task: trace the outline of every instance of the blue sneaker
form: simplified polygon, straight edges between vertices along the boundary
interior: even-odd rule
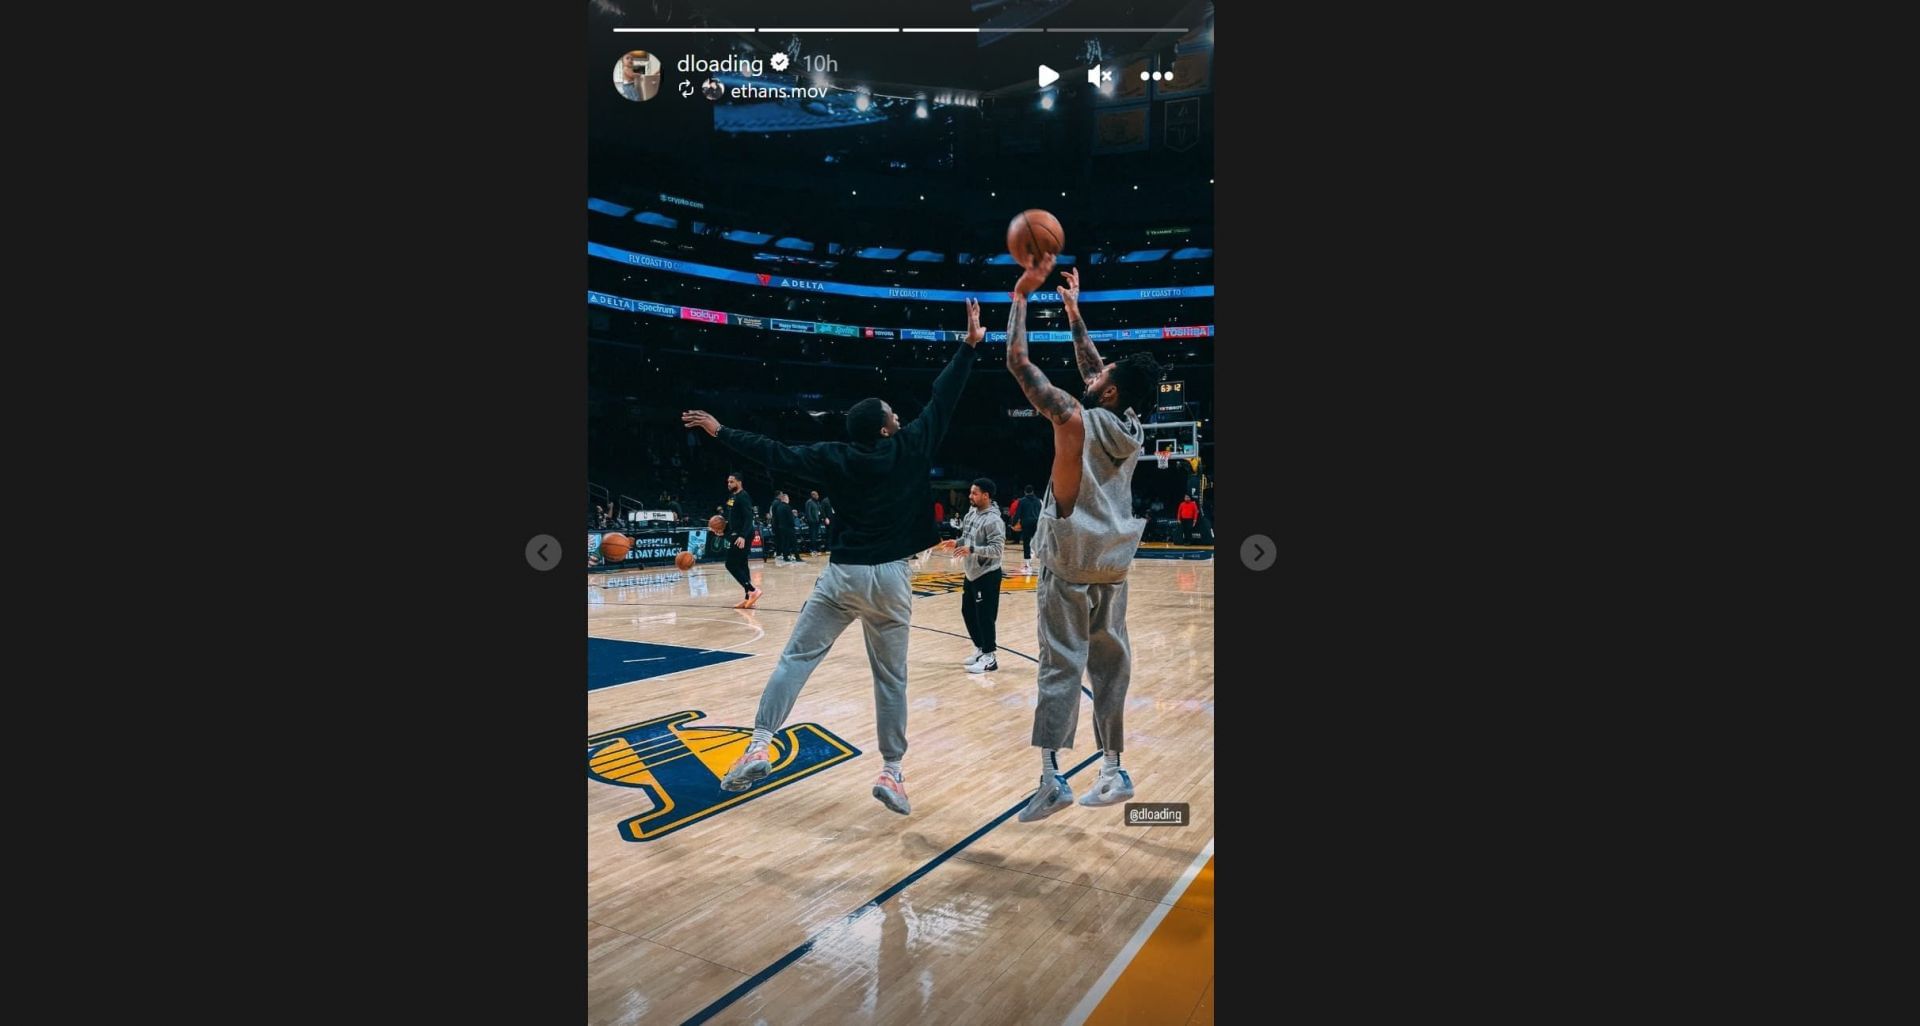
[[[745,753],[737,759],[720,782],[722,790],[737,792],[748,790],[755,782],[768,776],[770,772],[770,752],[767,744],[759,742],[751,743]]]
[[[1063,775],[1056,772],[1042,774],[1038,789],[1017,817],[1020,822],[1033,822],[1047,817],[1073,804],[1074,796],[1070,786]]]

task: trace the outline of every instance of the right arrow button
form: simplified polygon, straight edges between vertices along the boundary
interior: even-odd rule
[[[1264,535],[1253,535],[1245,539],[1240,548],[1243,563],[1250,569],[1256,571],[1263,571],[1272,566],[1277,557],[1277,548],[1271,539]]]

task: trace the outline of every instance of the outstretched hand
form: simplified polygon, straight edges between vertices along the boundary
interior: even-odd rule
[[[1017,295],[1024,297],[1039,289],[1052,274],[1055,264],[1055,255],[1047,254],[1028,266],[1017,282],[1014,290]]]
[[[1080,283],[1077,269],[1069,269],[1063,272],[1063,280],[1057,290],[1070,318],[1078,318],[1078,306],[1080,295]]]
[[[703,429],[711,436],[716,437],[722,426],[713,416],[705,411],[694,410],[683,412],[682,417],[684,427]]]

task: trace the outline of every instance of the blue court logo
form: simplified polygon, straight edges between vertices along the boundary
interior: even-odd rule
[[[648,841],[779,790],[799,780],[859,755],[859,750],[817,724],[803,723],[787,727],[775,734],[771,744],[772,772],[748,791],[738,793],[721,790],[718,782],[751,741],[752,729],[732,726],[689,726],[706,715],[699,711],[683,711],[590,736],[587,744],[589,777],[608,785],[639,789],[650,800],[651,808],[619,823],[620,836],[629,841]]]

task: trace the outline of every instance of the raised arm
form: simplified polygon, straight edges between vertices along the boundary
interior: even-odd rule
[[[1069,269],[1062,275],[1065,280],[1058,290],[1070,322],[1077,366],[1082,380],[1090,382],[1104,370],[1106,364],[1093,344],[1079,308],[1080,284],[1077,269]]]
[[[930,400],[919,416],[904,428],[903,432],[925,433],[929,447],[938,448],[950,424],[953,410],[971,372],[977,352],[977,347],[985,333],[979,321],[978,301],[967,299],[968,329],[962,346],[935,380]]]
[[[1007,366],[1026,397],[1037,411],[1058,426],[1079,420],[1081,408],[1077,400],[1051,383],[1044,372],[1030,361],[1025,325],[1026,296],[1017,291],[1013,294],[1008,326]]]
[[[1080,485],[1085,426],[1080,401],[1051,384],[1045,373],[1032,363],[1029,356],[1025,322],[1026,298],[1051,272],[1054,260],[1049,255],[1023,274],[1014,290],[1009,318],[1007,364],[1030,403],[1053,423],[1054,457],[1049,484],[1058,515],[1063,518],[1071,516]]]

